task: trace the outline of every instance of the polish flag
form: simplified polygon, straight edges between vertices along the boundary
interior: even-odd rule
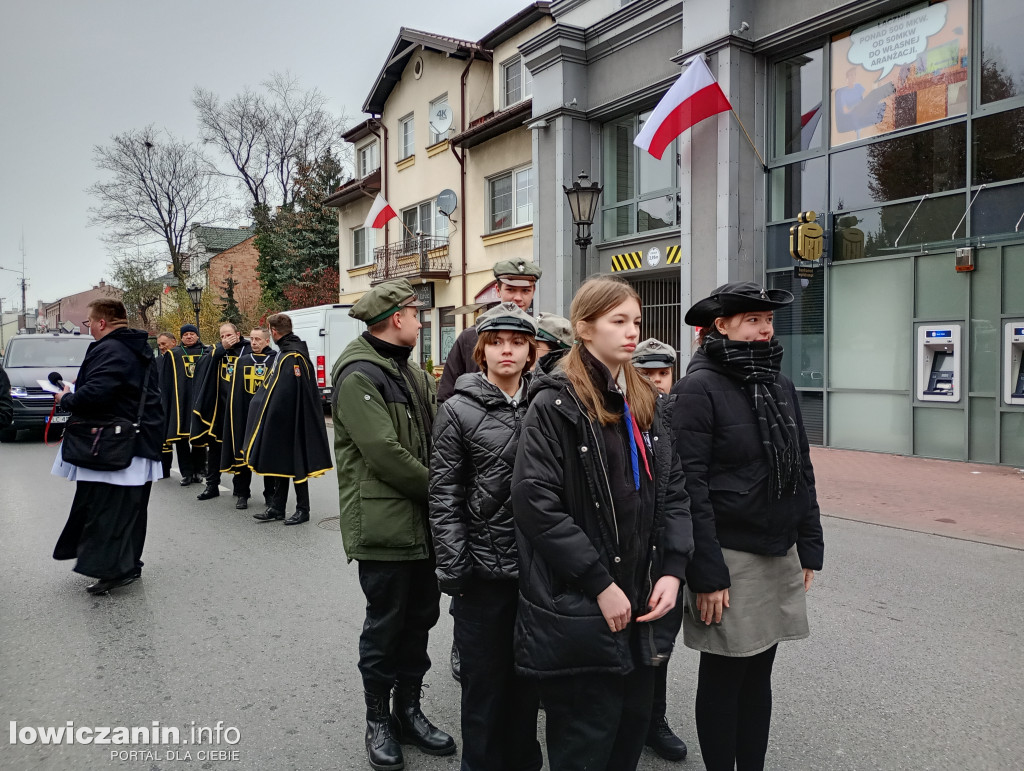
[[[690,63],[686,70],[660,101],[634,140],[634,144],[660,160],[671,142],[689,128],[711,116],[732,109],[730,104],[711,72],[702,56],[696,56]]]
[[[391,219],[397,217],[397,214],[380,193],[378,193],[364,223],[364,228],[381,228]]]

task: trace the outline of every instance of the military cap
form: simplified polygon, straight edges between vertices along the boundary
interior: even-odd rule
[[[684,322],[690,326],[709,327],[713,325],[715,318],[726,317],[741,313],[782,308],[793,302],[794,297],[790,292],[780,289],[766,289],[759,284],[752,282],[733,282],[717,287],[710,296],[694,303],[685,315]]]
[[[502,282],[512,286],[531,286],[542,276],[542,269],[531,261],[520,259],[514,260],[504,260],[495,264],[493,270],[495,278]]]
[[[556,350],[571,348],[574,338],[572,328],[568,319],[552,313],[542,312],[537,315],[537,339],[554,346]]]
[[[651,369],[671,368],[674,364],[676,359],[676,353],[672,347],[654,338],[650,338],[637,345],[632,357],[632,363],[636,368]]]
[[[476,322],[476,328],[478,333],[490,331],[509,331],[522,333],[532,337],[537,335],[537,325],[534,319],[512,302],[506,302],[499,304],[480,315]]]
[[[415,292],[411,284],[405,279],[388,280],[378,285],[365,294],[349,311],[349,316],[365,322],[369,326],[377,323],[405,307],[418,307],[422,305],[417,299]]]

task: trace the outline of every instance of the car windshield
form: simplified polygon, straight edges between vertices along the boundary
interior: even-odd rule
[[[91,336],[39,338],[31,339],[25,338],[9,340],[5,368],[21,367],[33,367],[80,366],[85,356],[88,346],[94,341]]]

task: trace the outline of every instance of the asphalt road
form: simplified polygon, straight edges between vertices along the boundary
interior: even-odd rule
[[[154,485],[143,580],[101,598],[83,591],[89,581],[50,557],[72,501],[73,484],[48,475],[55,450],[24,434],[20,443],[0,445],[0,559],[4,568],[0,605],[0,769],[181,768],[173,753],[205,769],[364,769],[362,692],[356,669],[356,645],[364,610],[354,565],[346,564],[336,521],[337,501],[333,476],[311,482],[313,520],[302,527],[258,523],[234,507],[230,493],[205,503],[196,501],[197,486],[181,489],[174,478]],[[771,769],[1013,769],[1024,768],[1024,551],[828,518],[826,569],[816,580],[810,596],[811,639],[782,645],[774,672],[775,709],[768,760]],[[19,728],[46,726],[175,726],[186,740],[193,725],[238,729],[222,736],[235,744],[122,746],[11,744],[10,721]],[[685,764],[667,763],[646,752],[641,769],[702,768],[692,717],[697,655],[680,646],[670,665],[669,718],[691,747]],[[430,643],[436,667],[429,676],[423,707],[435,723],[458,735],[459,690],[446,670],[452,619],[444,612]],[[457,769],[458,757],[432,758],[408,749],[407,769]],[[152,752],[127,760],[110,759],[112,749]],[[236,752],[235,760],[198,757],[208,749]]]

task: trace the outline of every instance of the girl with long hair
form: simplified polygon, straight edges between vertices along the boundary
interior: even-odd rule
[[[577,340],[568,352],[548,354],[535,377],[513,473],[512,499],[519,551],[519,608],[515,636],[516,669],[522,675],[537,679],[546,712],[547,749],[551,768],[626,771],[636,768],[647,735],[656,667],[665,663],[676,636],[670,618],[692,549],[687,495],[672,437],[653,387],[629,364],[640,335],[641,305],[639,296],[627,283],[606,276],[587,281],[572,300],[570,320]]]

